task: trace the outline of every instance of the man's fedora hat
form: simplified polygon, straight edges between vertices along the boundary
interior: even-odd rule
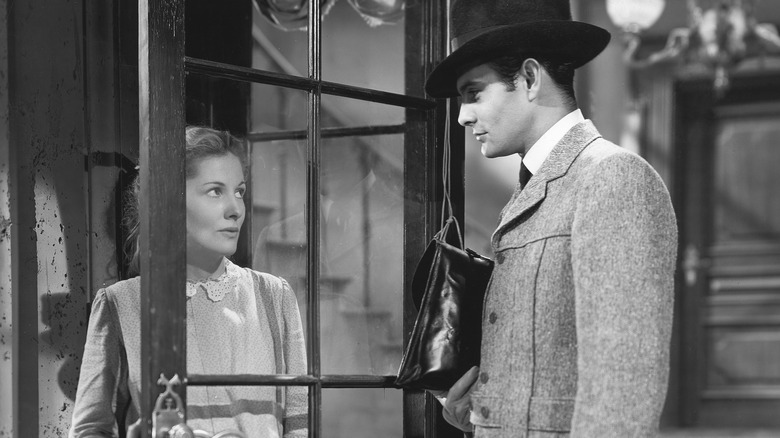
[[[606,46],[611,38],[609,32],[597,26],[572,20],[569,0],[454,0],[451,7],[452,53],[441,62],[428,77],[425,87],[426,92],[433,97],[457,97],[456,82],[458,77],[467,70],[504,54],[523,53],[534,56],[548,56],[572,62],[575,68],[582,66],[599,54]]]

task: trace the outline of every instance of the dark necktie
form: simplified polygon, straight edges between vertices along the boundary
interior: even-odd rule
[[[523,162],[520,169],[519,176],[519,182],[521,186],[521,189],[525,187],[527,183],[530,179],[532,175],[528,168],[525,166],[524,162]]]

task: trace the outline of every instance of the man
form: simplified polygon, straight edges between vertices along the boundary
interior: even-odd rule
[[[593,59],[609,43],[609,33],[599,27],[572,21],[568,0],[460,0],[453,3],[451,13],[454,51],[429,75],[425,89],[432,97],[461,97],[459,124],[472,128],[486,158],[519,154],[522,158],[519,185],[503,211],[492,240],[496,263],[484,305],[481,367],[470,370],[445,394],[437,394],[444,405],[444,417],[452,424],[479,437],[646,437],[655,435],[666,392],[673,303],[673,279],[677,242],[676,222],[669,195],[660,177],[643,159],[603,139],[577,107],[573,89],[574,69]]]

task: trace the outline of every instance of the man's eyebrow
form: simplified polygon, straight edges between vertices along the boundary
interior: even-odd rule
[[[472,79],[467,81],[463,84],[457,88],[457,90],[459,94],[463,94],[464,90],[474,85],[478,82]]]

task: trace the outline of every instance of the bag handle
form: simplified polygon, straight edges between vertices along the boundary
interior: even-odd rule
[[[455,223],[460,249],[465,247],[463,234],[456,217],[454,215],[450,195],[451,187],[450,164],[451,160],[450,125],[450,107],[452,99],[447,99],[447,107],[445,121],[444,145],[442,165],[442,173],[444,198],[442,204],[440,230],[434,237],[442,239],[446,238],[446,231],[451,223]]]
[[[448,241],[449,230],[451,225],[454,224],[458,240],[459,248],[464,250],[465,245],[462,234],[459,224],[457,220],[454,216],[450,216],[445,222],[443,227],[438,231],[434,237],[434,240],[439,240],[451,244],[455,243]]]

